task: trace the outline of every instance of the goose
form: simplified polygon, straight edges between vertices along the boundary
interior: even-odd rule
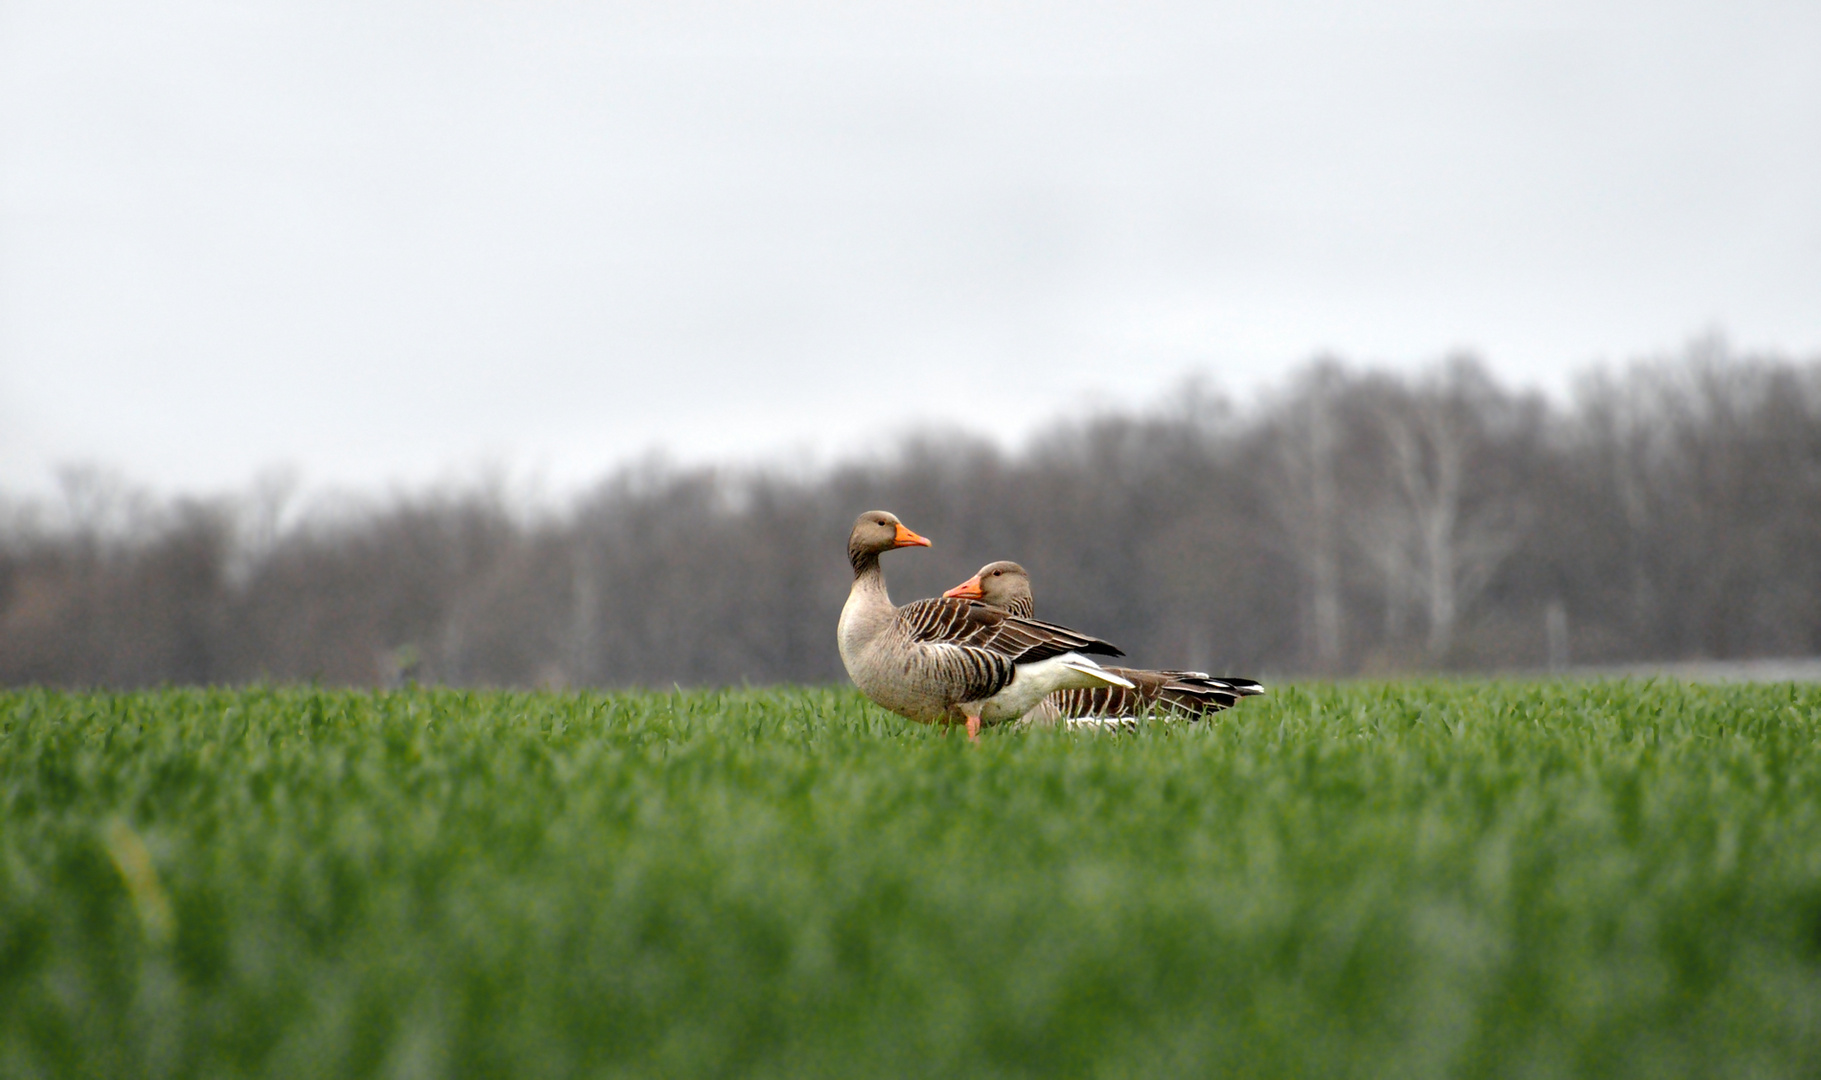
[[[964,725],[973,742],[982,726],[1020,718],[1055,691],[1101,687],[1132,689],[1130,681],[1101,668],[1088,654],[1123,656],[1118,647],[1071,629],[1020,616],[967,599],[931,598],[896,607],[889,598],[880,562],[881,553],[899,548],[932,544],[885,511],[869,511],[856,518],[847,547],[855,577],[836,630],[840,655],[852,681],[876,704],[916,722]]]
[[[1052,722],[1059,718],[1070,722],[1109,719],[1119,722],[1143,713],[1170,713],[1192,720],[1234,706],[1240,698],[1265,693],[1264,686],[1252,680],[1232,677],[1214,677],[1202,672],[1106,668],[1132,685],[1125,688],[1110,686],[1064,690],[1048,696],[1029,718],[1032,722]],[[974,600],[1021,618],[1034,618],[1034,598],[1027,570],[1013,561],[997,561],[982,567],[973,577],[943,593],[944,598]]]

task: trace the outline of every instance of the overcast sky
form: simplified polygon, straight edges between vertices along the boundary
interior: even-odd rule
[[[1671,348],[1713,326],[1745,346],[1821,352],[1821,3],[1398,2],[1364,6],[1338,2],[1099,4],[657,4],[0,0],[0,491],[41,489],[58,462],[101,461],[166,490],[218,491],[284,462],[314,485],[416,484],[491,462],[569,486],[657,446],[686,461],[866,454],[933,420],[1018,436],[1070,409],[1154,401],[1191,370],[1240,399],[1319,352],[1406,368],[1468,346],[1513,383],[1559,389],[1587,363]]]

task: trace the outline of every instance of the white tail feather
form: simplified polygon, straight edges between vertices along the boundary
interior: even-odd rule
[[[1091,677],[1108,685],[1128,689],[1134,689],[1134,684],[1121,676],[1112,673],[1090,662],[1065,662],[1063,666]]]

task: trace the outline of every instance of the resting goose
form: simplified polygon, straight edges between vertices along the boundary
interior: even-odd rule
[[[898,608],[890,601],[879,559],[883,552],[907,546],[929,546],[931,542],[908,529],[892,514],[876,510],[859,515],[847,546],[855,577],[838,625],[838,644],[843,663],[856,685],[874,702],[909,719],[925,723],[964,723],[972,740],[982,725],[1020,718],[1057,690],[1103,687],[1132,688],[1128,681],[1101,668],[1085,654],[1124,655],[1117,647],[1090,636],[965,599],[927,599]]]
[[[1034,721],[1052,721],[1058,718],[1125,718],[1147,713],[1173,713],[1191,720],[1235,705],[1240,698],[1264,693],[1264,688],[1253,680],[1229,677],[1213,677],[1201,672],[1105,668],[1132,684],[1128,687],[1107,686],[1059,691],[1047,697],[1030,718]],[[987,564],[971,578],[942,594],[946,598],[975,600],[1018,617],[1031,618],[1034,614],[1034,599],[1027,571],[1015,562],[1001,561]]]

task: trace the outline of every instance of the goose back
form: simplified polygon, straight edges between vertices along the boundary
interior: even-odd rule
[[[1116,646],[1065,627],[1018,617],[979,602],[948,599],[919,600],[896,610],[889,624],[849,655],[843,649],[851,677],[870,698],[885,708],[922,722],[955,722],[964,716],[958,705],[990,699],[1015,681],[1020,666],[1070,654],[1123,655]]]
[[[1127,717],[1150,713],[1162,713],[1192,719],[1236,705],[1240,698],[1263,693],[1265,688],[1253,680],[1233,677],[1214,677],[1202,672],[1108,667],[1107,671],[1132,683],[1132,687],[1105,686],[1061,690],[1051,694],[1027,718],[1035,722],[1084,717]],[[1016,562],[1000,561],[987,564],[969,580],[946,592],[945,597],[966,598],[1034,621],[1034,596],[1027,571]]]

